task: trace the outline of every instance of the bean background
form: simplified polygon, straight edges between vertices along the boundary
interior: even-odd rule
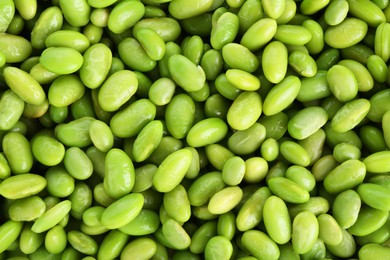
[[[0,259],[252,259],[390,259],[390,66],[390,4],[387,0],[53,0],[1,0],[0,6]]]

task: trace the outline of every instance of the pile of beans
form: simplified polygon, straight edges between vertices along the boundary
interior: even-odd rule
[[[0,0],[0,259],[200,259],[214,260],[235,259],[344,259],[381,260],[390,259],[390,67],[390,4],[387,0],[76,0]]]

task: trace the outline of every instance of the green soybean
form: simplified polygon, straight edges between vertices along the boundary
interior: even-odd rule
[[[276,243],[266,234],[261,231],[257,230],[250,230],[244,232],[241,238],[241,242],[246,249],[254,256],[258,259],[278,259],[280,255],[280,251]]]
[[[2,148],[5,156],[8,162],[9,167],[14,174],[21,174],[27,173],[31,170],[33,163],[33,155],[31,151],[31,145],[28,141],[27,138],[20,133],[14,132],[8,132],[3,138]]]
[[[353,72],[346,67],[341,65],[333,65],[328,71],[327,75],[327,79],[329,86],[331,90],[334,95],[339,101],[344,102],[352,100],[357,94],[358,88],[357,82]]]
[[[291,222],[287,207],[283,200],[276,196],[271,196],[264,202],[263,215],[263,219],[266,230],[269,235],[275,242],[279,244],[283,244],[287,242],[291,239]]]
[[[280,82],[285,78],[287,70],[288,60],[288,52],[286,46],[282,42],[278,41],[273,41],[266,45],[263,51],[262,60],[262,66],[264,74],[267,80],[271,82],[276,84]]]
[[[279,83],[272,88],[267,95],[264,100],[263,105],[263,110],[265,115],[270,116],[274,115],[280,112],[289,106],[294,100],[297,96],[300,90],[301,86],[301,82],[299,78],[295,76],[287,76]]]
[[[230,186],[232,187],[228,187],[224,188],[213,195],[210,199],[210,200],[208,204],[208,210],[213,214],[222,214],[227,212],[234,208],[240,201],[242,197],[243,194],[241,188],[237,186]]]
[[[319,233],[319,225],[317,219],[313,213],[307,211],[303,211],[298,214],[294,219],[292,225],[292,245],[295,252],[302,254],[306,253],[312,248],[318,237]]]
[[[131,160],[125,152],[116,148],[112,148],[107,154],[105,158],[105,172],[103,184],[104,184],[104,188],[108,195],[113,198],[119,198],[129,193],[132,189],[134,185],[135,181],[135,175],[134,168],[133,164]]]
[[[119,34],[132,27],[142,18],[145,12],[145,7],[142,2],[136,1],[124,1],[114,6],[109,15],[108,20],[108,28],[113,32]]]
[[[131,137],[137,135],[145,125],[149,122],[153,120],[156,115],[156,106],[152,102],[147,99],[140,99],[130,104],[123,109],[114,114],[110,121],[110,127],[114,135],[124,138]],[[124,121],[132,123],[130,124],[123,124]]]
[[[22,230],[23,224],[23,222],[20,222],[9,220],[5,222],[0,226],[0,242],[1,247],[0,248],[0,252],[4,252],[19,236]]]
[[[365,36],[367,34],[368,26],[364,21],[354,18],[345,18],[342,22],[335,26],[330,27],[325,30],[324,37],[325,42],[330,46],[334,48],[345,48],[350,47],[360,42]]]
[[[42,87],[31,75],[16,67],[8,67],[3,70],[5,80],[9,87],[22,99],[27,103],[34,105],[39,105],[43,103],[46,97],[46,95]]]
[[[244,34],[241,39],[240,44],[252,51],[258,50],[266,44],[272,39],[275,34],[277,30],[277,24],[275,20],[270,18],[264,18],[257,21],[248,28]],[[262,37],[258,37],[258,35],[262,35]]]
[[[83,254],[90,255],[95,255],[98,250],[98,246],[95,240],[90,236],[83,233],[79,231],[73,230],[72,230],[67,233],[67,239],[70,245],[75,249]]]
[[[158,168],[154,176],[153,180],[153,184],[156,189],[161,192],[168,192],[172,190],[181,182],[190,166],[192,159],[192,154],[189,150],[185,149],[181,149],[174,152],[167,156]]]
[[[41,233],[50,229],[56,225],[70,212],[71,208],[71,201],[69,200],[63,200],[51,208],[49,209],[42,215],[36,219],[31,229],[33,232],[37,233]]]
[[[188,132],[186,139],[187,143],[194,147],[199,147],[204,146],[218,142],[226,136],[228,128],[226,124],[222,119],[216,118],[209,118],[201,121],[194,125]]]
[[[362,207],[359,213],[358,217],[356,221],[348,230],[348,232],[352,235],[358,236],[362,236],[367,235],[377,230],[385,224],[388,217],[388,211],[385,211],[372,208],[368,206],[364,206],[366,207]]]
[[[268,180],[268,185],[271,191],[276,195],[284,200],[284,201],[294,203],[303,203],[308,201],[310,197],[309,193],[304,189],[294,182],[293,181],[283,177],[274,177]]]
[[[230,107],[227,114],[227,121],[229,125],[233,128],[237,130],[245,130],[252,126],[259,118],[262,112],[262,108],[263,106],[262,101],[260,95],[256,92],[251,92],[247,91],[240,94],[234,101]],[[250,104],[250,106],[247,105]]]
[[[157,249],[157,246],[155,242],[150,238],[136,238],[126,245],[121,253],[121,259],[132,259],[136,258],[141,259],[148,259],[152,257],[155,253]]]
[[[32,52],[32,46],[30,42],[24,38],[20,36],[4,33],[0,33],[1,37],[0,38],[0,50],[3,54],[7,63],[15,63],[22,62],[28,59],[30,56]],[[11,44],[13,47],[12,49],[8,48]]]

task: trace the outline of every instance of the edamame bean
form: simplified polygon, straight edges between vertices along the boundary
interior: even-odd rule
[[[294,219],[292,225],[292,244],[294,251],[300,254],[307,253],[314,245],[318,237],[319,233],[319,224],[317,219],[314,214],[308,211],[304,211],[299,213]]]
[[[359,251],[359,259],[365,260],[377,258],[378,259],[385,259],[390,253],[390,251],[388,247],[377,244],[371,243],[364,245]]]
[[[271,196],[264,202],[263,213],[263,219],[265,227],[268,233],[272,240],[279,244],[283,244],[287,242],[291,239],[291,222],[287,207],[283,200],[276,196]]]
[[[390,194],[388,190],[380,185],[372,183],[363,183],[358,186],[357,191],[361,198],[363,202],[367,205],[371,207],[379,210],[388,211],[390,201]]]
[[[157,231],[157,230],[160,226],[160,220],[158,214],[154,211],[147,209],[142,209],[140,212],[134,219],[124,226],[120,227],[119,230],[126,234],[135,236],[139,236],[151,234]]]
[[[257,92],[253,92],[245,91],[238,96],[233,102],[228,111],[227,116],[227,121],[229,125],[233,128],[237,130],[245,130],[252,126],[259,118],[262,112],[262,101],[260,96]]]
[[[245,130],[240,131],[236,131],[228,140],[228,146],[231,151],[238,155],[244,155],[252,153],[260,147],[264,140],[266,135],[266,130],[264,126],[258,123],[254,123],[252,126]]]
[[[90,45],[90,43],[87,37],[81,33],[76,31],[68,30],[60,30],[49,34],[45,41],[46,48],[47,47],[66,47],[71,48],[79,52],[79,53],[83,53],[87,50]]]
[[[45,177],[47,181],[47,191],[54,196],[61,198],[69,196],[74,190],[75,184],[74,178],[67,172],[65,168],[61,166],[56,166],[58,167],[53,167],[46,171]]]
[[[264,18],[257,21],[247,29],[241,39],[240,44],[245,47],[252,51],[258,50],[270,41],[274,36],[277,30],[277,24],[275,20],[270,18]],[[262,35],[262,37],[258,37],[258,35]]]
[[[24,38],[20,36],[4,33],[0,33],[0,50],[4,56],[7,63],[15,63],[22,62],[28,59],[30,56],[32,52],[32,46],[30,42]],[[8,46],[11,46],[12,44],[13,48],[8,48]]]
[[[181,87],[186,91],[190,92],[193,91],[197,91],[201,89],[205,83],[205,74],[202,68],[198,66],[198,67],[193,63],[185,56],[179,54],[175,54],[169,58],[168,67],[173,80]]]
[[[212,260],[213,259],[230,259],[233,253],[233,247],[230,241],[226,238],[222,236],[214,236],[214,237],[210,239],[207,243],[205,250],[205,258]]]
[[[223,167],[222,174],[222,178],[226,184],[231,186],[238,185],[240,184],[244,177],[245,173],[245,166],[246,168],[245,161],[240,157],[236,156],[227,160]]]
[[[139,1],[123,1],[114,6],[109,15],[108,20],[108,28],[113,32],[117,34],[121,33],[129,29],[135,25],[143,16],[145,12],[145,6]]]
[[[111,130],[107,124],[102,121],[98,120],[95,120],[95,121],[91,123],[89,131],[91,140],[95,147],[101,151],[106,152],[112,148],[114,142],[114,138],[112,133]]]
[[[359,213],[358,217],[356,221],[348,230],[348,231],[351,235],[360,236],[364,236],[369,234],[377,230],[385,224],[387,220],[389,213],[388,211],[385,211],[372,208],[368,206],[364,206],[366,207],[362,207]]]
[[[155,242],[150,238],[145,238],[147,237],[143,238],[136,238],[126,245],[120,255],[121,259],[134,259],[136,258],[141,259],[150,259],[155,253],[157,249],[157,246]]]
[[[167,106],[165,116],[168,131],[170,132],[173,137],[180,139],[186,136],[188,132],[192,126],[194,120],[195,112],[195,106],[194,102],[188,95],[184,94],[178,94],[172,98],[171,102]]]
[[[368,28],[367,24],[363,21],[355,18],[345,18],[344,21],[337,25],[329,28],[325,30],[324,38],[326,43],[330,46],[336,48],[345,48],[350,47],[358,43],[364,38],[367,33]]]
[[[156,61],[150,58],[140,43],[135,39],[130,37],[126,38],[119,43],[118,49],[119,55],[123,62],[132,69],[137,70],[142,72],[146,72],[152,70],[156,65]]]
[[[15,201],[14,203],[10,205],[8,214],[9,214],[10,219],[14,221],[32,221],[39,217],[44,213],[46,209],[46,205],[45,204],[41,198],[37,196],[32,196],[28,197],[16,200]]]
[[[64,17],[69,24],[76,27],[80,27],[84,26],[88,24],[91,12],[91,10],[90,6],[87,2],[87,0],[79,0],[67,1],[59,0],[59,5],[63,14]]]
[[[291,180],[283,177],[273,177],[268,180],[268,185],[271,191],[276,195],[284,200],[284,201],[294,203],[304,203],[308,201],[310,197],[309,193],[307,191]]]
[[[106,208],[101,217],[101,222],[103,226],[109,229],[114,229],[119,228],[124,226],[133,220],[140,212],[144,203],[144,198],[142,194],[138,193],[131,193],[124,196],[119,199]]]
[[[92,175],[93,171],[93,167],[92,163],[85,153],[84,151],[77,147],[70,147],[65,151],[64,160],[64,165],[67,170],[71,176],[72,175],[75,178],[80,180],[84,180],[88,178]]]
[[[213,3],[213,1],[207,0],[208,1],[203,1],[197,0],[189,4],[185,1],[181,0],[175,0],[170,2],[168,8],[169,12],[174,18],[179,19],[184,19],[193,17],[199,15],[208,11],[211,7]]]
[[[64,251],[66,247],[67,243],[67,236],[65,230],[60,226],[56,226],[52,228],[46,233],[45,240],[45,247],[47,251],[53,254],[58,254]]]
[[[322,197],[310,197],[310,198],[307,202],[300,204],[295,205],[291,207],[289,207],[289,213],[291,217],[291,218],[295,218],[297,214],[304,211],[308,211],[312,213],[316,216],[327,213],[329,209],[329,204],[328,200]]]
[[[366,99],[356,99],[347,103],[342,107],[339,110],[332,119],[331,124],[332,128],[337,132],[346,132],[352,129],[361,122],[368,113],[370,109],[370,102]]]
[[[347,0],[349,7],[349,12],[354,16],[364,21],[370,26],[375,27],[386,20],[384,14],[378,6],[373,2],[365,0]]]
[[[34,156],[38,161],[44,165],[51,166],[57,165],[63,160],[65,153],[65,149],[62,143],[61,143],[50,134],[43,133],[39,134],[38,132],[31,141],[31,146],[32,152]]]
[[[133,164],[131,160],[125,152],[117,148],[112,148],[107,154],[105,158],[105,172],[103,184],[104,184],[104,189],[109,196],[113,198],[119,198],[129,193],[132,189],[134,185],[135,181],[135,175],[134,168]]]
[[[206,222],[196,229],[196,231],[192,234],[191,239],[191,243],[189,247],[189,249],[192,253],[199,254],[204,253],[206,245],[211,238],[217,235],[217,225],[216,221],[212,220],[213,221],[208,221]]]
[[[97,43],[89,47],[85,52],[83,56],[83,62],[79,72],[81,81],[83,82],[85,86],[91,89],[94,89],[100,86],[105,80],[107,76],[112,63],[112,53],[110,49],[105,45],[101,43]]]
[[[237,69],[245,71],[251,73],[255,71],[259,66],[259,61],[257,57],[248,49],[244,46],[240,44],[234,43],[229,43],[222,47],[222,55],[223,59],[227,65],[233,69]]]
[[[153,30],[159,34],[164,40],[166,42],[172,42],[176,40],[179,36],[181,32],[181,28],[177,20],[174,19],[170,17],[162,17],[158,18],[152,18],[142,19],[138,22],[136,24],[133,28],[133,33],[136,34],[137,30],[141,29],[142,28],[149,28]]]
[[[278,84],[273,87],[267,95],[264,100],[263,105],[263,110],[265,115],[270,116],[274,115],[280,112],[289,106],[294,100],[297,96],[300,90],[301,84],[300,79],[295,76],[287,76]]]
[[[388,171],[389,167],[388,163],[388,159],[387,159],[390,154],[388,151],[381,151],[372,154],[366,157],[363,161],[364,164],[367,169],[368,172],[377,173],[383,173]]]
[[[276,243],[266,234],[261,231],[257,230],[250,230],[244,232],[241,238],[241,242],[244,247],[254,256],[258,259],[278,259],[280,255],[280,251]]]
[[[258,78],[247,72],[242,70],[236,69],[230,69],[226,71],[226,76],[227,80],[240,90],[249,91],[254,91],[259,89],[260,87],[260,82]]]
[[[113,230],[109,232],[109,233],[104,239],[100,245],[99,249],[98,250],[98,259],[109,259],[118,257],[125,246],[128,239],[128,235],[125,234],[118,230]]]
[[[322,214],[317,217],[317,218],[319,226],[319,238],[323,240],[326,244],[335,245],[336,245],[342,242],[343,235],[342,230],[337,222],[331,215],[327,214]]]
[[[7,160],[12,173],[17,174],[21,174],[28,173],[32,167],[33,163],[33,155],[31,150],[31,146],[27,138],[20,133],[14,132],[8,132],[3,138],[2,142],[2,146],[4,154]]]
[[[218,217],[217,228],[217,233],[218,235],[226,237],[228,240],[232,240],[233,236],[234,237],[236,229],[236,221],[235,214],[231,212],[229,212],[224,214],[223,214]]]
[[[70,245],[78,251],[84,254],[89,255],[95,255],[98,250],[98,246],[95,240],[90,236],[83,233],[79,231],[73,230],[72,230],[67,233],[67,239]]]
[[[31,20],[36,15],[37,11],[37,1],[35,0],[16,0],[15,2],[14,0],[15,6],[21,16],[26,20]]]
[[[0,101],[0,129],[3,130],[8,130],[12,128],[19,120],[23,113],[23,112],[25,105],[24,101],[16,94],[11,90],[6,90],[2,95]]]
[[[44,240],[44,234],[40,233],[36,233],[31,230],[31,228],[32,224],[25,224],[20,234],[19,239],[19,243],[20,251],[25,254],[31,254],[33,253],[40,247]]]
[[[167,156],[158,168],[154,176],[153,180],[153,184],[156,189],[161,192],[168,192],[172,190],[181,182],[190,166],[192,159],[192,154],[189,150],[185,149],[181,149],[174,152]]]
[[[172,191],[165,193],[163,199],[164,206],[166,210],[168,215],[173,218],[177,221],[179,222],[183,222],[183,223],[188,221],[191,215],[191,210],[190,203],[188,199],[186,190],[183,186],[179,184],[179,185],[175,187]]]
[[[62,201],[46,211],[45,213],[36,219],[31,229],[33,232],[37,233],[41,233],[50,229],[56,225],[70,212],[71,208],[71,204],[72,204],[70,200],[64,200]]]
[[[2,20],[0,24],[0,33],[5,33],[11,21],[14,16],[15,12],[15,6],[14,2],[10,0],[7,0],[3,2],[2,3],[0,7],[0,15],[2,18]]]
[[[378,82],[382,83],[386,81],[388,73],[388,68],[384,60],[379,56],[375,54],[370,56],[369,56],[367,60],[367,67],[371,74],[374,79]]]
[[[271,43],[267,44],[263,51],[262,60],[262,66],[264,74],[267,80],[275,84],[281,82],[285,77],[287,71],[288,59],[288,52],[286,46],[282,42],[278,41],[272,41]]]
[[[63,17],[61,9],[57,6],[51,6],[44,10],[36,21],[33,28],[31,32],[31,45],[36,49],[43,49],[45,46],[45,41],[48,36],[52,33],[56,31],[60,30],[63,24]]]
[[[356,222],[361,206],[361,200],[359,194],[355,191],[350,189],[342,192],[337,195],[333,203],[333,209],[332,214],[339,224],[341,228],[346,229],[352,226]]]
[[[113,134],[119,137],[124,138],[131,137],[137,135],[146,124],[153,120],[156,114],[156,106],[152,102],[147,99],[139,99],[128,106],[122,110],[118,111],[110,120],[110,126]],[[123,122],[130,122],[127,124],[123,124]]]
[[[366,172],[366,168],[365,164],[356,159],[352,159],[344,162],[331,171],[324,179],[324,186],[327,191],[331,193],[336,193],[356,186],[362,182],[365,176]]]
[[[346,17],[349,10],[349,5],[347,1],[345,0],[337,0],[335,1],[331,1],[327,7],[326,7],[324,15],[324,19],[327,24],[331,26],[335,26],[341,23]]]
[[[189,247],[191,242],[191,238],[185,230],[178,222],[171,218],[168,218],[162,225],[162,235],[172,248],[176,249],[181,250],[185,249]]]
[[[306,190],[310,192],[314,189],[315,185],[315,179],[311,172],[302,166],[294,165],[292,166],[291,166],[287,169],[285,174],[286,178],[287,178],[293,181]]]
[[[7,84],[13,91],[16,94],[27,103],[34,105],[40,105],[45,101],[46,95],[42,87],[31,75],[24,71],[16,67],[6,67],[3,71],[4,78]]]
[[[333,94],[339,101],[344,102],[352,100],[357,94],[358,90],[358,85],[355,77],[352,71],[346,67],[341,65],[333,65],[328,71],[327,76],[327,80],[330,88]]]
[[[226,135],[228,130],[227,126],[223,120],[218,118],[209,118],[201,121],[194,125],[188,132],[186,139],[187,143],[194,147],[199,147],[204,146],[218,142],[223,139]]]
[[[308,30],[311,34],[312,36],[310,41],[305,45],[307,48],[310,54],[317,54],[323,51],[324,45],[324,33],[323,29],[319,23],[314,20],[305,20],[302,24],[302,26]]]
[[[297,50],[292,52],[289,56],[289,64],[296,72],[305,77],[312,77],[316,75],[317,73],[317,66],[314,59],[306,53],[302,51]]]
[[[308,107],[301,110],[297,114],[292,117],[288,123],[288,131],[291,136],[296,139],[301,140],[306,138],[313,134],[321,128],[326,122],[328,118],[327,112],[321,107],[312,106],[314,107]]]
[[[23,222],[9,220],[5,222],[0,226],[0,251],[1,253],[5,251],[19,236],[22,230],[23,224]]]
[[[232,209],[239,203],[242,198],[243,193],[242,192],[241,188],[237,186],[230,186],[232,187],[228,187],[224,188],[213,195],[210,200],[208,204],[208,210],[213,214],[222,214],[226,213]]]
[[[341,163],[350,159],[360,159],[361,155],[361,153],[360,149],[355,146],[351,144],[345,143],[339,143],[334,147],[333,154],[335,160]]]
[[[306,167],[310,164],[310,157],[307,151],[299,144],[292,141],[284,141],[280,146],[280,152],[283,157],[290,162],[298,165]]]
[[[285,44],[296,45],[304,45],[308,43],[312,38],[312,36],[309,30],[302,26],[294,25],[279,25],[274,36],[275,39]]]

